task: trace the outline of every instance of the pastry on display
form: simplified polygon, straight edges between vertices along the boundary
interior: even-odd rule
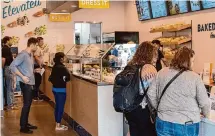
[[[175,24],[171,24],[163,25],[151,28],[150,32],[152,33],[159,32],[169,32],[178,31],[192,27],[191,26],[191,24],[181,23],[177,23]]]
[[[191,38],[189,37],[183,36],[181,36],[177,37],[172,37],[166,38],[164,37],[156,39],[160,41],[162,45],[167,46],[174,45],[178,45],[191,41]]]

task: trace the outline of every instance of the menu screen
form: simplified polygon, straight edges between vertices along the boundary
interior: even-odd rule
[[[153,18],[157,18],[167,16],[167,10],[166,1],[164,0],[158,0],[160,1],[156,0],[158,1],[154,0],[151,0],[151,5]]]
[[[168,6],[170,11],[170,15],[181,14],[179,13],[184,13],[188,12],[188,5],[187,1],[172,0],[170,1],[168,1]]]
[[[190,0],[191,10],[192,11],[196,11],[201,10],[201,4],[200,0]]]
[[[215,6],[215,1],[213,0],[202,0],[203,9],[205,9],[214,8]]]
[[[136,3],[140,6],[136,6],[140,9],[137,9],[139,13],[138,12],[139,20],[146,20],[151,19],[150,10],[149,5],[149,1],[147,0],[138,0],[138,3]]]

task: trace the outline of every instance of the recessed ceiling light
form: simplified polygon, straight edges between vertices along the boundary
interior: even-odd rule
[[[63,12],[67,12],[67,10],[60,10]]]
[[[71,5],[72,8],[76,8],[78,6],[76,5]]]

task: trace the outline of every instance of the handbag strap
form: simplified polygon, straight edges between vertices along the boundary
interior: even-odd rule
[[[175,79],[185,71],[186,70],[182,70],[174,76],[167,84],[164,88],[161,95],[159,100],[158,103],[156,110],[158,110],[159,106],[160,103],[163,96],[167,89]]]

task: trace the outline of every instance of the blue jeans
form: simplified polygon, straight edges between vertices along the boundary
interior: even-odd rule
[[[5,66],[4,70],[5,78],[5,84],[6,94],[7,100],[6,98],[7,102],[6,101],[7,106],[12,106],[13,105],[14,97],[14,93],[12,88],[13,84],[13,77],[12,73],[9,68],[9,66]]]
[[[162,119],[157,118],[156,121],[156,126],[157,136],[198,136],[199,134],[199,123],[196,123],[188,125],[184,125],[168,122],[160,120]]]
[[[56,106],[55,104],[55,121],[58,123],[60,123],[62,119],[64,111],[64,107],[66,100],[66,93],[62,92],[53,92],[54,94]]]

